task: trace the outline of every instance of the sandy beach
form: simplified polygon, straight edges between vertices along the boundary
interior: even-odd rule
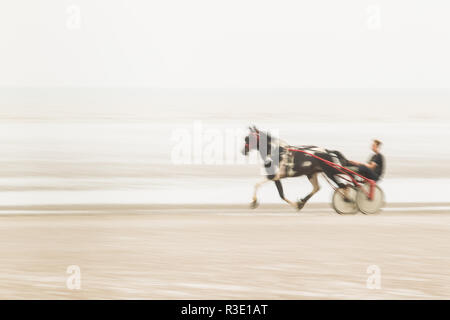
[[[450,246],[448,240],[450,229],[450,203],[435,204],[397,204],[388,206],[381,214],[370,216],[359,214],[352,216],[337,216],[327,204],[311,204],[298,213],[283,205],[267,204],[252,211],[245,206],[219,205],[136,205],[132,206],[92,205],[21,207],[21,214],[8,212],[9,208],[2,208],[3,214],[0,218],[1,257],[0,264],[0,299],[323,299],[447,299],[450,295]],[[81,274],[81,289],[69,290],[65,283],[70,275],[65,272],[70,265],[79,266]],[[369,276],[367,267],[377,265],[381,273],[381,289],[368,289],[366,283]],[[29,214],[37,211],[41,214]]]

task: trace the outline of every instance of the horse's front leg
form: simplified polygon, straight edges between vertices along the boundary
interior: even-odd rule
[[[252,201],[250,204],[250,207],[253,209],[257,207],[258,206],[257,195],[258,189],[264,184],[270,181],[267,177],[262,181],[257,183],[256,183],[254,187],[254,191]]]

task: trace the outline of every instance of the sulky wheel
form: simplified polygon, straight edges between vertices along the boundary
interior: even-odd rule
[[[357,190],[353,187],[348,187],[346,193],[344,193],[344,188],[336,189],[333,195],[332,201],[332,205],[335,211],[339,214],[356,214],[358,211],[358,207],[356,203]]]
[[[374,191],[373,197],[371,200],[368,195],[370,188],[370,184],[366,183],[358,188],[356,199],[356,203],[358,208],[362,213],[367,214],[373,214],[378,213],[384,204],[384,194],[380,187],[376,185]]]

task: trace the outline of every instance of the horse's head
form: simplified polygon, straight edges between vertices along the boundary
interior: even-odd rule
[[[261,151],[262,148],[265,152],[269,151],[270,153],[270,149],[271,137],[267,134],[258,130],[254,125],[253,127],[249,127],[249,133],[244,139],[245,143],[242,152],[244,155],[248,155],[248,153],[252,150],[256,150]]]

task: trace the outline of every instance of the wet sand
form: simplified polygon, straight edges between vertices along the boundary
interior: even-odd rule
[[[436,204],[398,204],[389,206],[379,215],[338,216],[328,205],[313,204],[298,213],[283,205],[263,205],[254,211],[243,206],[217,205],[140,205],[42,206],[1,208],[0,223],[0,299],[403,299],[450,298],[450,203]],[[66,287],[67,269],[71,265],[78,265],[81,271],[81,290],[71,290]],[[366,282],[369,276],[367,267],[377,265],[381,271],[381,289],[367,289]]]

